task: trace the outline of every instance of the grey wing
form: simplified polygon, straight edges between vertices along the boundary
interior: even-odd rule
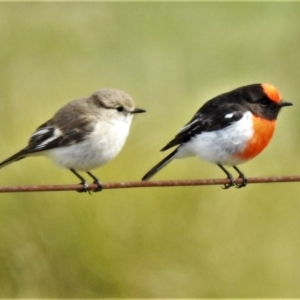
[[[90,116],[88,117],[84,117],[70,118],[67,122],[63,122],[60,127],[56,127],[51,120],[41,125],[35,132],[31,137],[27,146],[27,147],[18,152],[1,162],[0,163],[0,169],[11,163],[22,159],[32,154],[47,150],[54,149],[52,148],[62,147],[79,143],[85,139],[94,129],[97,119],[94,117]]]
[[[79,143],[82,141],[93,131],[97,121],[96,117],[92,116],[86,116],[82,117],[77,117],[71,118],[65,122],[61,122],[61,124],[55,124],[52,119],[41,125],[30,138],[28,145],[23,151],[27,153],[27,154],[42,151],[48,150],[59,147],[63,147]]]
[[[54,117],[37,128],[30,139],[27,146],[23,149],[0,163],[0,168],[4,167],[12,162],[17,161],[35,153],[52,149],[59,147],[63,147],[82,142],[88,135],[92,133],[97,122],[97,118],[92,115],[88,115],[84,114],[84,109],[80,109],[85,103],[81,104],[83,105],[66,106],[62,109],[58,111]]]

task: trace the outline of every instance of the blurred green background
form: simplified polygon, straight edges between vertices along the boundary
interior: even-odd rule
[[[48,119],[66,102],[91,93],[103,87],[119,88],[130,94],[138,106],[147,109],[146,114],[136,116],[127,143],[118,157],[108,165],[94,172],[104,182],[138,180],[166,154],[158,152],[178,131],[204,102],[218,94],[249,83],[268,82],[278,87],[284,99],[293,102],[294,106],[283,110],[279,117],[277,130],[271,143],[261,155],[241,168],[248,176],[295,175],[300,173],[299,143],[300,123],[299,119],[300,41],[300,3],[156,3],[0,3],[0,96],[1,160],[24,147],[35,128]],[[300,187],[298,183],[275,184],[252,184],[244,189],[221,190],[220,186],[107,190],[91,196],[74,192],[0,194],[0,297],[267,297],[300,297]],[[0,170],[0,185],[65,184],[79,182],[72,173],[58,168],[45,158],[28,158]],[[217,167],[195,158],[173,162],[156,176],[154,180],[171,179],[223,178],[223,173]]]

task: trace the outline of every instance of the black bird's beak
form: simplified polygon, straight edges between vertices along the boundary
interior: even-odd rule
[[[134,110],[129,113],[133,114],[142,113],[146,112],[146,110],[138,108],[135,108]]]
[[[292,106],[293,104],[294,103],[283,101],[283,99],[280,103],[281,108],[282,107],[287,106]]]

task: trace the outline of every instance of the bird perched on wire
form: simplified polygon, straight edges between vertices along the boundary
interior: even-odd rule
[[[106,88],[97,91],[90,96],[71,101],[61,108],[57,112],[52,118],[37,128],[30,138],[28,145],[23,149],[0,163],[0,169],[11,163],[30,156],[44,155],[50,157],[58,166],[71,170],[81,181],[83,189],[79,191],[87,191],[88,185],[84,178],[76,172],[78,171],[85,171],[89,176],[93,178],[94,182],[98,187],[95,191],[100,191],[102,187],[100,181],[89,171],[107,163],[111,160],[119,153],[123,146],[129,132],[131,122],[134,114],[146,112],[139,108],[135,108],[134,103],[130,96],[124,92],[116,89]]]
[[[160,151],[164,151],[175,146],[179,145],[176,149],[150,170],[141,180],[148,180],[157,172],[169,163],[175,158],[182,158],[192,156],[198,156],[203,159],[217,164],[225,173],[230,181],[230,183],[224,185],[225,189],[235,185],[238,189],[247,185],[247,177],[235,166],[246,162],[258,155],[269,143],[273,135],[277,117],[282,107],[292,105],[292,103],[283,101],[277,89],[269,84],[253,84],[241,87],[220,95],[206,102],[196,113],[189,123],[187,123],[175,137]],[[242,178],[242,183],[237,184],[231,174],[222,165],[231,166],[238,172],[240,178]]]

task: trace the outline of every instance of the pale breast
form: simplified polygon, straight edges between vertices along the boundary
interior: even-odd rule
[[[95,126],[95,130],[84,140],[77,144],[69,146],[57,148],[47,151],[47,154],[55,163],[64,168],[73,168],[79,171],[88,171],[104,165],[115,157],[121,150],[127,138],[130,126],[130,119],[123,122],[116,121],[108,122],[100,122]]]

